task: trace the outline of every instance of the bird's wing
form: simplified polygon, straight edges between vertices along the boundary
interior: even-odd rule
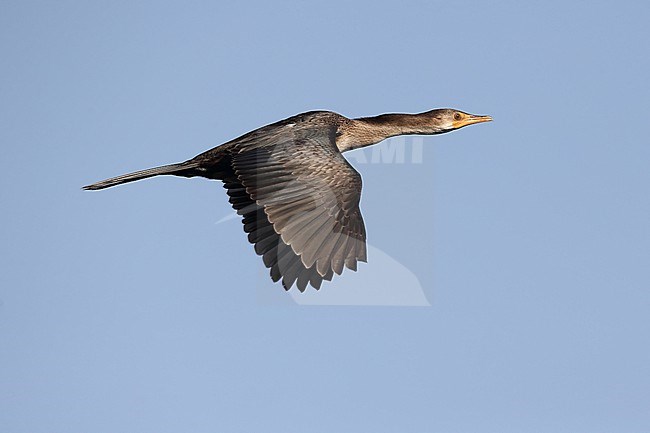
[[[302,292],[308,283],[318,289],[323,279],[330,280],[334,273],[341,274],[344,266],[356,271],[357,261],[366,261],[365,229],[359,206],[362,185],[361,176],[336,149],[331,128],[323,126],[306,130],[283,128],[286,132],[276,136],[272,145],[267,144],[261,147],[250,146],[231,156],[233,175],[224,180],[232,205],[243,218],[244,228],[257,253],[262,256],[274,282],[280,279],[287,290],[296,282]]]

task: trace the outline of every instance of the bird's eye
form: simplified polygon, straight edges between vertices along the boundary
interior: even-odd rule
[[[454,120],[458,121],[461,120],[462,116],[459,112],[455,112],[453,118],[454,116]]]

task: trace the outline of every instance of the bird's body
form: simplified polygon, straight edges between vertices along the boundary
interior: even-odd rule
[[[223,181],[233,207],[243,218],[244,229],[256,251],[262,258],[274,281],[280,280],[287,291],[295,283],[301,292],[309,284],[318,289],[324,279],[330,281],[334,274],[341,274],[344,266],[356,271],[358,261],[366,261],[366,234],[359,206],[362,182],[359,174],[341,154],[346,151],[370,145],[392,136],[408,134],[439,134],[471,124],[491,120],[488,116],[476,116],[450,109],[441,109],[418,114],[388,114],[367,118],[351,119],[330,111],[314,111],[300,114],[257,129],[198,155],[188,161],[141,171],[109,179],[84,187],[88,190],[95,190],[159,175],[173,175],[187,177],[202,177]]]

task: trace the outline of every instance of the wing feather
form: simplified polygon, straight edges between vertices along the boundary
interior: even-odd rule
[[[334,274],[341,274],[344,266],[356,271],[358,261],[366,261],[365,230],[359,206],[362,184],[360,174],[350,166],[337,149],[333,139],[332,127],[325,125],[302,125],[298,122],[285,124],[261,137],[250,136],[230,157],[231,171],[224,181],[232,206],[243,218],[244,229],[257,254],[261,255],[273,281],[280,281],[288,291],[294,284],[303,292],[308,284],[318,290],[323,280],[331,280]]]

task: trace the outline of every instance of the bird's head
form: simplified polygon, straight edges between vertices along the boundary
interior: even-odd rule
[[[432,127],[439,133],[449,132],[473,124],[492,121],[492,117],[485,115],[474,115],[458,110],[446,108],[448,109],[438,109],[427,112],[427,116],[430,120]]]

